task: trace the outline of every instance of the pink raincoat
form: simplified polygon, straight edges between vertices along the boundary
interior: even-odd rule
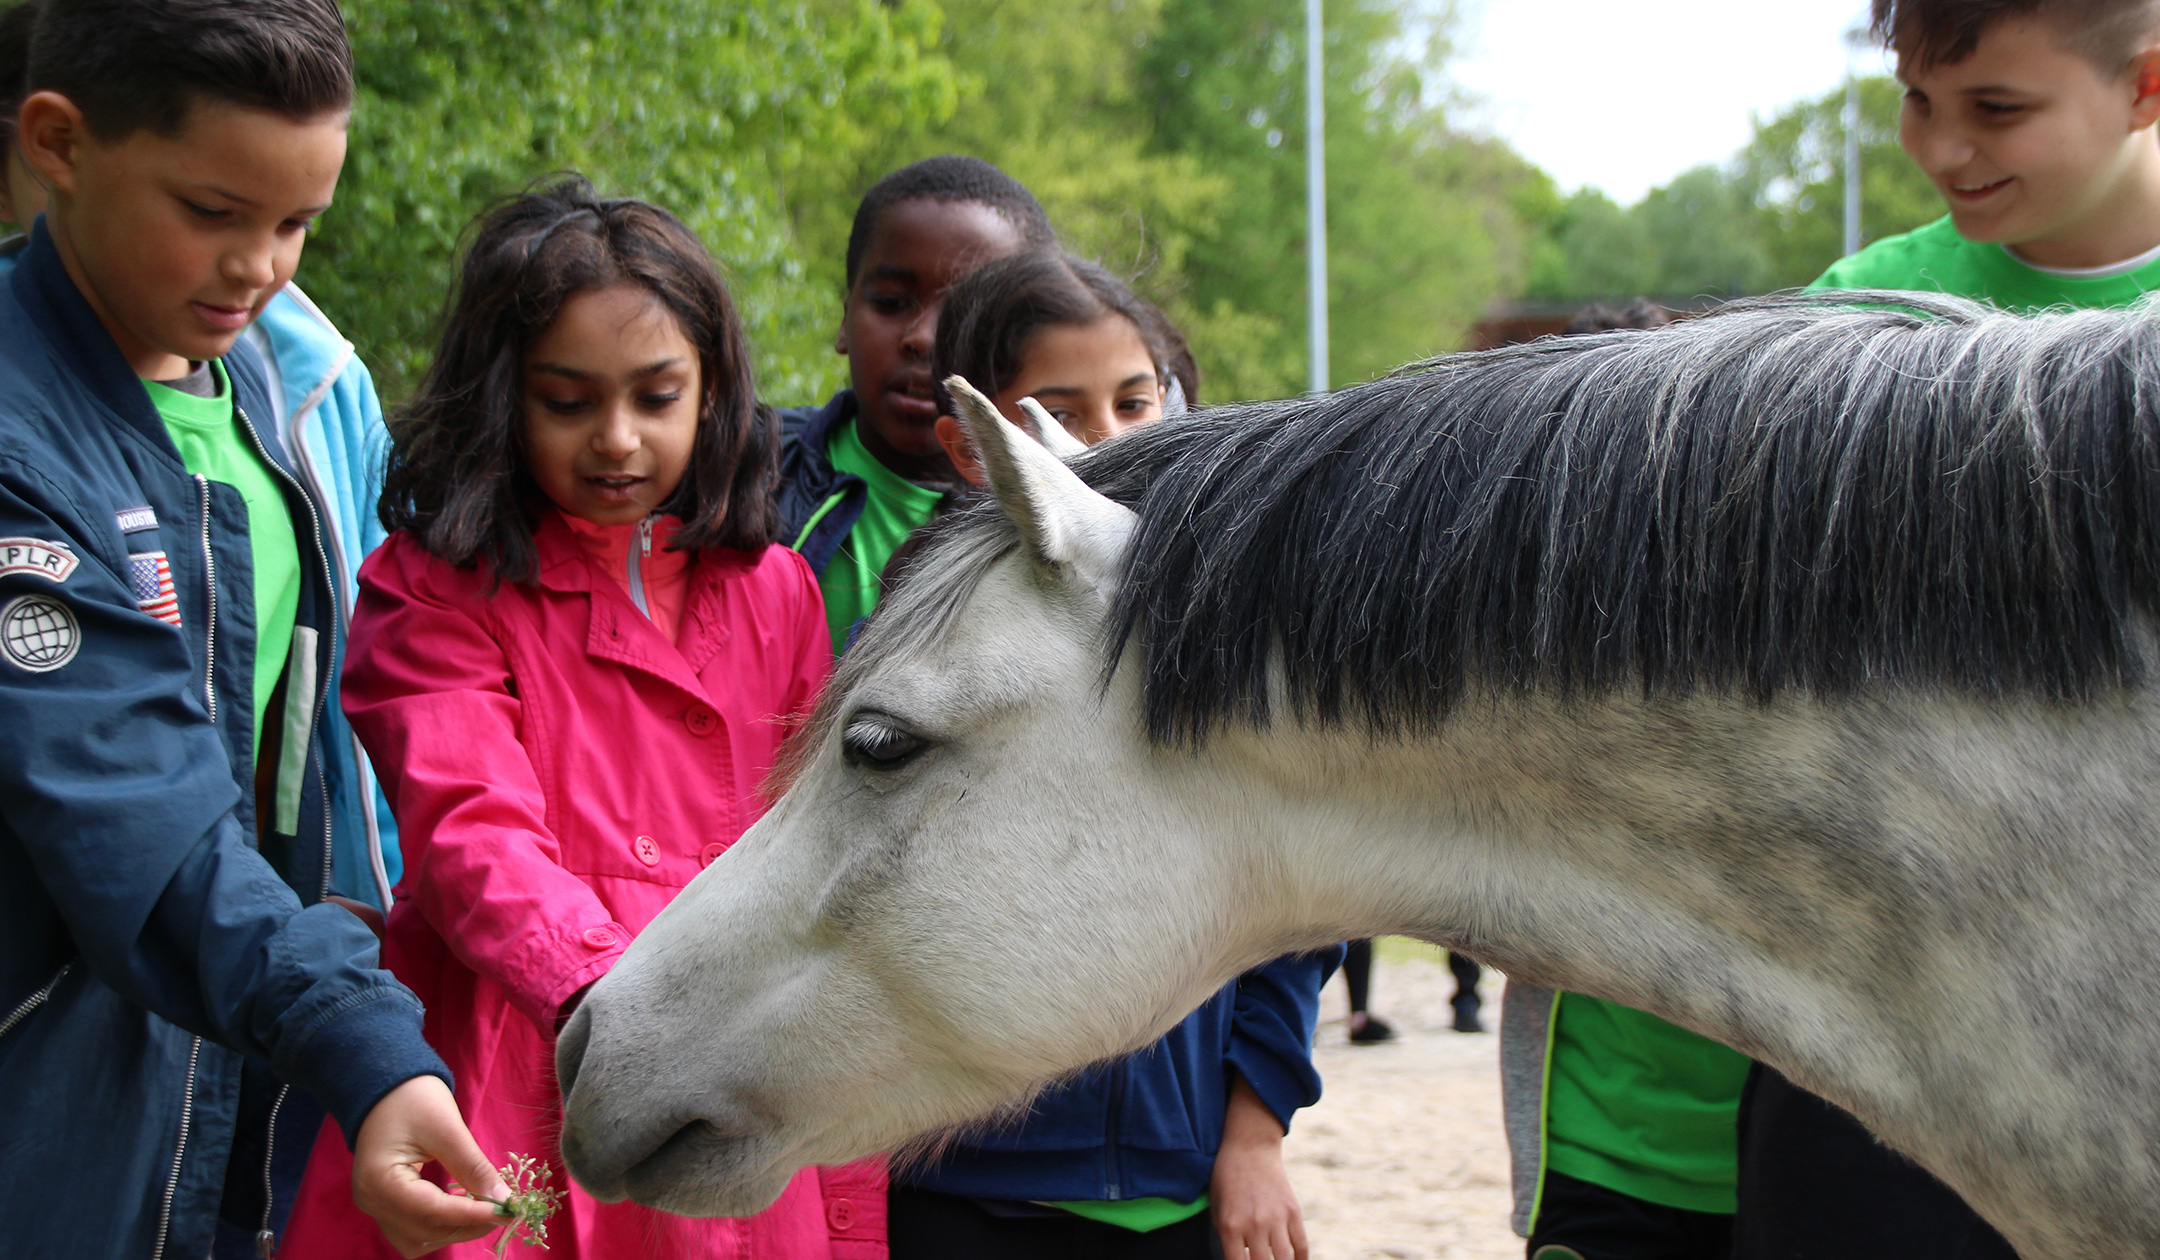
[[[388,924],[383,961],[426,1003],[426,1036],[454,1071],[458,1103],[482,1149],[498,1161],[514,1151],[547,1160],[570,1199],[549,1225],[550,1259],[879,1260],[885,1255],[884,1174],[880,1165],[802,1171],[771,1209],[749,1219],[695,1220],[594,1200],[565,1179],[553,1135],[560,1122],[552,1036],[562,1005],[609,969],[639,930],[763,812],[757,790],[790,724],[811,706],[831,664],[820,590],[805,561],[788,549],[704,552],[683,577],[677,639],[673,643],[634,605],[627,589],[552,511],[537,526],[537,581],[490,590],[484,573],[456,570],[397,533],[364,565],[343,685],[344,705],[374,762],[399,821],[406,868]],[[396,1255],[350,1199],[350,1155],[334,1123],[324,1125],[281,1255],[298,1260]],[[462,1260],[489,1254],[484,1242],[438,1252]]]

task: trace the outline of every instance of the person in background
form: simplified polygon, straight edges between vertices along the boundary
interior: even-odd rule
[[[1905,91],[1900,141],[1946,202],[1946,216],[1911,232],[1883,239],[1832,265],[1812,288],[1933,291],[1980,299],[2014,311],[2131,305],[2160,287],[2160,7],[2143,0],[1873,0],[1873,30],[1894,52]],[[1831,1255],[1850,1260],[1926,1255],[1944,1260],[2009,1260],[2015,1254],[1999,1234],[1938,1179],[1878,1142],[1850,1115],[1758,1064],[1749,1077],[1740,1112],[1740,1171],[1735,1260],[1770,1260]]]
[[[858,204],[844,260],[846,288],[835,349],[849,361],[850,384],[820,408],[785,410],[779,538],[804,556],[820,578],[834,653],[843,649],[854,626],[877,606],[882,571],[907,536],[937,514],[954,481],[954,470],[933,430],[937,412],[930,371],[931,350],[946,289],[976,266],[1022,249],[1055,243],[1048,217],[1030,192],[990,163],[964,156],[939,156],[908,165],[878,181]]]
[[[235,1240],[267,1252],[283,1211],[271,1148],[282,1115],[318,1100],[354,1139],[349,1193],[406,1255],[493,1230],[493,1209],[421,1178],[433,1158],[479,1195],[505,1193],[454,1107],[447,1068],[423,1040],[418,1001],[382,969],[369,927],[326,897],[349,820],[327,767],[338,751],[324,721],[342,644],[337,574],[318,525],[330,510],[274,427],[264,366],[243,338],[296,268],[310,223],[332,200],[344,157],[353,81],[343,20],[331,0],[67,0],[36,13],[15,121],[9,164],[47,198],[0,285],[0,725],[10,743],[0,768],[0,1018],[0,1210],[11,1256],[208,1255]],[[19,214],[28,184],[9,189]]]
[[[573,175],[540,186],[485,215],[469,246],[436,356],[397,429],[382,504],[392,537],[364,567],[343,695],[354,724],[376,758],[414,861],[388,922],[385,960],[427,1003],[427,1037],[456,1072],[458,1101],[487,1149],[532,1155],[560,1172],[554,1041],[580,1000],[662,908],[763,813],[759,789],[788,731],[812,706],[832,661],[815,579],[800,556],[774,543],[778,425],[754,400],[747,349],[730,295],[700,241],[667,211],[631,198],[604,199]],[[566,1200],[548,1230],[552,1254],[572,1260],[730,1256],[799,1260],[882,1257],[882,1165],[799,1172],[773,1206],[749,1219],[687,1219],[629,1203],[601,1203],[558,1175]],[[325,1130],[286,1247],[299,1260],[382,1254],[353,1230],[337,1189],[347,1175],[342,1146]]]
[[[943,1146],[935,1158],[896,1173],[890,1211],[893,1252],[903,1260],[1031,1260],[1048,1255],[1109,1260],[1302,1259],[1308,1254],[1301,1214],[1282,1162],[1282,1143],[1293,1113],[1319,1098],[1320,1081],[1309,1057],[1320,989],[1341,955],[1323,951],[1281,958],[1245,973],[1145,1050],[1088,1071],[1037,1097],[1019,1126]],[[1018,403],[1032,397],[1068,435],[1090,445],[1159,419],[1172,383],[1197,404],[1199,373],[1167,319],[1106,269],[1051,249],[1037,249],[985,264],[949,290],[931,358],[932,379],[940,383],[935,434],[965,484],[979,487],[983,475],[941,383],[957,373],[990,397],[1013,422],[1035,430]]]
[[[1638,1010],[1575,993],[1556,992],[1511,979],[1504,999],[1501,1041],[1503,1088],[1515,1194],[1514,1224],[1532,1260],[1725,1260],[1731,1248],[1736,1202],[1735,1119],[1749,1060],[1724,1046]],[[1671,320],[1664,309],[1639,298],[1625,307],[1591,306],[1576,316],[1563,336],[1660,327]]]

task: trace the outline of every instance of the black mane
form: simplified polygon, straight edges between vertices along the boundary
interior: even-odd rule
[[[1583,696],[1625,686],[1653,695],[1717,688],[1766,699],[1794,688],[1825,695],[1888,685],[2076,701],[2144,679],[2136,622],[2153,611],[2160,507],[2160,308],[2013,318],[1960,300],[1880,295],[1899,309],[1774,298],[1671,328],[1557,340],[1449,359],[1321,399],[1221,408],[1134,432],[1075,465],[1089,483],[1139,511],[1140,525],[1110,626],[1110,665],[1135,646],[1145,655],[1147,723],[1158,741],[1199,741],[1224,721],[1270,721],[1269,668],[1279,663],[1294,717],[1395,730],[1440,722],[1470,687]]]

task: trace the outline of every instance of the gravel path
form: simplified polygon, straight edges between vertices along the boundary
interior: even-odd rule
[[[1508,1163],[1501,1121],[1496,1035],[1462,1035],[1450,1030],[1452,981],[1442,954],[1412,942],[1390,939],[1377,950],[1370,1005],[1399,1032],[1396,1042],[1356,1047],[1346,1043],[1346,995],[1338,977],[1324,995],[1315,1058],[1326,1084],[1323,1100],[1296,1119],[1285,1149],[1289,1173],[1299,1195],[1315,1260],[1521,1260],[1524,1246],[1508,1229]],[[1500,978],[1488,972],[1482,987],[1487,1027],[1497,1028]]]

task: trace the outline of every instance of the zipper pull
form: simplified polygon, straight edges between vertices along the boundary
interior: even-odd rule
[[[651,551],[653,528],[653,518],[649,516],[639,523],[638,534],[641,556],[650,557]]]
[[[258,1231],[255,1237],[255,1252],[259,1260],[274,1260],[276,1249],[276,1237],[274,1233],[266,1228]]]

